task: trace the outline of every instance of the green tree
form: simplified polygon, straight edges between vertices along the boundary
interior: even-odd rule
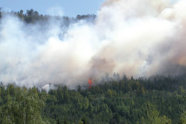
[[[186,124],[186,111],[184,111],[181,115],[179,124]]]
[[[144,112],[143,110],[144,115],[141,119],[141,124],[171,124],[171,120],[164,115],[165,116],[161,116],[160,117],[159,112],[155,107],[155,106],[150,103],[145,103],[143,106]]]

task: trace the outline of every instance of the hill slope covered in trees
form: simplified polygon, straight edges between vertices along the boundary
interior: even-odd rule
[[[125,124],[186,124],[186,77],[162,77],[158,76],[148,79],[130,79],[124,78],[118,81],[104,82],[89,89],[83,89],[79,87],[75,90],[71,90],[64,86],[58,86],[57,89],[50,90],[48,93],[46,91],[38,90],[37,88],[25,89],[27,88],[22,88],[12,85],[5,86],[1,85],[0,92],[0,123],[4,124],[64,124]]]
[[[1,84],[0,89],[0,124],[109,124],[179,124],[186,124],[186,79],[184,74],[183,76],[171,77],[157,76],[146,79],[141,78],[137,79],[131,78],[129,79],[125,77],[116,81],[112,80],[102,82],[88,89],[80,86],[75,90],[69,89],[65,86],[56,86],[56,89],[51,90],[48,92],[35,88],[28,89],[23,87],[19,87],[14,85],[5,85]],[[23,11],[6,13],[4,12],[0,12],[0,17],[9,14],[16,16],[27,24],[42,23],[46,23],[50,18],[60,19],[67,27],[71,23],[81,20],[86,20],[91,22],[95,19],[95,15],[91,15],[77,16],[76,18],[62,17],[53,17],[41,15],[36,11],[32,10],[28,10],[25,14]]]

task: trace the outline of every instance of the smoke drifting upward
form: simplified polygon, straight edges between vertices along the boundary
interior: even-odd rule
[[[174,3],[168,0],[108,0],[101,6],[94,23],[88,23],[84,21],[77,22],[71,25],[65,30],[61,27],[59,22],[55,20],[51,20],[44,31],[39,24],[31,25],[25,24],[15,17],[6,16],[1,20],[0,29],[0,80],[5,83],[14,82],[18,85],[31,87],[33,86],[44,85],[49,83],[66,85],[72,88],[87,82],[89,78],[99,80],[106,74],[112,74],[115,72],[129,76],[133,76],[137,77],[144,76],[146,77],[158,74],[166,75],[170,74],[177,75],[182,73],[182,69],[186,66],[186,12],[186,0],[180,0]]]

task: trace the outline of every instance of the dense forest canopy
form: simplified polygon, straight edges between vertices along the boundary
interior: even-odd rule
[[[1,85],[0,90],[0,123],[3,124],[73,124],[186,124],[186,80],[185,76],[177,77],[167,77],[157,76],[147,79],[135,79],[131,78],[129,79],[124,76],[121,80],[115,81],[104,82],[101,84],[85,89],[80,86],[75,90],[71,90],[64,86],[59,86],[55,89],[51,90],[47,92],[43,90],[39,90],[36,88],[26,89],[28,88],[22,88],[12,85],[5,86]]]

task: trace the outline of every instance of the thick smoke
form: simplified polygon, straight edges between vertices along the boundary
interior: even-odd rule
[[[177,75],[182,73],[186,65],[186,37],[186,0],[181,0],[174,2],[167,0],[106,0],[103,4],[98,12],[94,23],[89,23],[85,21],[80,21],[70,25],[67,29],[61,28],[60,23],[55,20],[51,20],[44,29],[39,24],[31,25],[24,24],[24,23],[15,17],[10,16],[6,16],[1,20],[0,29],[0,80],[4,83],[14,82],[18,85],[31,87],[44,85],[49,83],[66,85],[72,88],[87,82],[89,78],[97,80],[101,79],[107,74],[117,73],[137,77],[144,76],[146,77],[158,74],[167,75]]]

